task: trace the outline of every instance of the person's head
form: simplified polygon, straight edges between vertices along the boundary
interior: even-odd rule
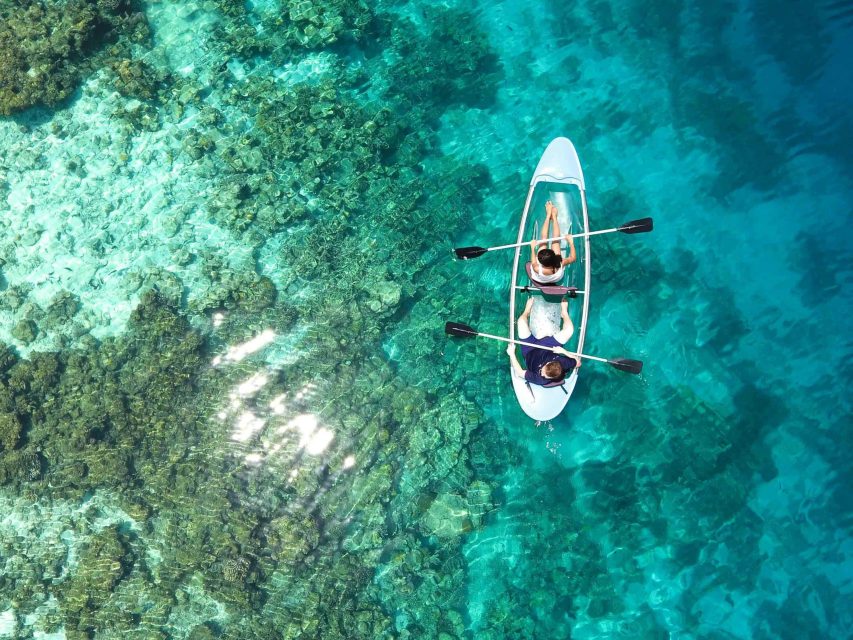
[[[560,267],[561,263],[560,257],[551,249],[543,249],[538,252],[537,259],[542,266],[555,268],[556,269]]]
[[[562,364],[556,360],[548,362],[542,367],[541,372],[544,377],[550,380],[558,380],[563,378],[565,373]]]

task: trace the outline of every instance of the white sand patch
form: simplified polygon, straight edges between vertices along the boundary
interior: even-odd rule
[[[177,276],[192,294],[203,295],[211,285],[196,256],[215,251],[235,272],[255,268],[250,248],[240,245],[228,232],[210,222],[203,203],[214,188],[214,176],[202,175],[182,151],[183,132],[193,126],[198,110],[189,104],[181,114],[162,107],[157,115],[153,108],[120,96],[113,89],[104,70],[86,80],[77,99],[45,120],[23,127],[11,120],[0,121],[0,146],[9,162],[0,164],[0,251],[3,279],[10,287],[23,285],[32,289],[26,299],[45,307],[60,290],[79,296],[82,307],[73,327],[64,326],[65,335],[72,339],[87,332],[98,338],[121,332],[145,285],[143,278],[154,270]],[[202,44],[216,18],[213,12],[203,12],[195,2],[153,4],[148,15],[155,37],[155,48],[142,56],[146,61],[195,78],[202,86],[217,62]],[[11,330],[28,313],[25,305],[0,309],[0,340],[16,345],[24,356],[31,350],[56,348],[58,331],[40,326],[37,340],[26,345],[12,337]],[[117,112],[147,111],[162,121],[160,129],[135,128]]]
[[[0,145],[19,161],[5,172],[9,187],[4,215],[0,219],[0,252],[7,260],[1,271],[9,286],[26,285],[32,289],[28,299],[44,307],[63,289],[80,297],[82,310],[77,317],[77,334],[88,332],[99,338],[121,332],[144,286],[144,276],[156,269],[176,275],[193,294],[201,295],[211,286],[198,260],[190,257],[214,252],[235,271],[254,269],[251,249],[238,243],[228,232],[210,222],[202,205],[213,188],[212,179],[197,176],[181,157],[182,121],[155,131],[135,131],[123,123],[116,123],[110,114],[127,101],[113,94],[108,95],[101,75],[90,79],[80,99],[67,111],[58,113],[49,124],[38,126],[26,134],[9,122],[0,122]],[[11,331],[26,309],[0,309],[0,340],[16,344],[24,354],[31,348],[51,348],[55,335],[40,327],[40,339],[26,346],[12,338]],[[54,126],[61,130],[62,138],[52,134]]]
[[[11,638],[16,636],[17,632],[17,618],[13,609],[9,609],[0,613],[0,638]]]

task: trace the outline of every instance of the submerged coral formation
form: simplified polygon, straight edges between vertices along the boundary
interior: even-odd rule
[[[130,0],[75,0],[63,3],[37,0],[23,2],[7,1],[0,3],[0,115],[8,115],[35,105],[53,106],[68,98],[77,87],[81,76],[92,67],[90,60],[106,43],[119,37],[133,41],[147,37],[147,27],[143,14],[134,11]]]
[[[385,363],[365,361],[356,372],[339,364],[337,383],[347,388],[370,390],[369,395],[340,399],[323,423],[334,427],[336,446],[325,464],[330,477],[323,479],[300,448],[307,446],[282,434],[282,426],[303,420],[299,400],[277,420],[272,413],[259,435],[260,467],[245,462],[257,455],[205,447],[207,441],[228,436],[228,422],[210,422],[209,415],[226,389],[246,378],[246,368],[204,371],[203,342],[166,298],[150,293],[133,314],[128,334],[81,351],[37,355],[10,363],[1,381],[9,393],[4,421],[4,450],[0,455],[5,485],[22,491],[36,481],[42,498],[79,500],[109,484],[113,500],[134,521],[131,531],[113,527],[100,530],[88,541],[74,567],[58,559],[31,557],[30,562],[58,563],[57,589],[52,589],[69,637],[85,637],[96,629],[126,632],[151,619],[141,612],[128,616],[128,591],[141,589],[147,601],[171,602],[169,594],[200,572],[206,592],[240,613],[241,634],[251,623],[254,637],[270,637],[263,632],[271,619],[298,634],[350,637],[380,636],[392,627],[378,606],[415,572],[433,576],[455,562],[454,576],[423,584],[421,598],[434,598],[433,590],[461,589],[459,547],[448,546],[446,540],[472,531],[492,507],[489,485],[471,480],[465,444],[481,419],[473,407],[447,399],[427,416],[412,411],[427,404],[420,393],[402,389]],[[252,399],[253,391],[243,397],[259,410],[262,405],[309,382],[321,356],[309,356],[301,368],[281,377]],[[407,462],[394,452],[407,441],[441,432],[443,442],[429,444],[430,472],[425,474],[420,456]],[[376,561],[408,555],[418,559],[413,566],[395,560],[390,592],[370,595]],[[44,591],[22,578],[17,586],[24,609],[36,607]],[[34,477],[23,463],[26,455],[44,458],[45,473]],[[333,595],[348,604],[333,616],[320,605]],[[248,312],[238,310],[221,331],[239,331]],[[351,477],[341,465],[352,454],[361,470]],[[411,510],[411,492],[432,504]],[[22,455],[14,458],[7,452],[19,444],[24,423]],[[396,497],[395,476],[404,478],[405,492]],[[390,403],[375,393],[376,385],[389,389]],[[435,628],[437,621],[421,621],[411,630]],[[141,550],[157,546],[157,565]],[[348,552],[347,560],[331,550],[339,545]],[[391,508],[393,527],[382,513]],[[254,609],[261,618],[245,617]]]

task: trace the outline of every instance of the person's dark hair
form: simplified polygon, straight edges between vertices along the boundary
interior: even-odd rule
[[[557,380],[563,378],[565,373],[560,361],[550,361],[543,366],[541,371],[544,376],[550,380]]]
[[[552,267],[556,269],[560,267],[562,260],[560,256],[550,249],[544,249],[538,252],[537,257],[538,260],[541,265],[547,267]]]

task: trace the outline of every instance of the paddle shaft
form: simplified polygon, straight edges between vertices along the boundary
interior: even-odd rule
[[[475,335],[513,344],[532,347],[557,353],[556,348],[511,339],[500,336],[478,332],[474,332]],[[598,361],[608,363],[607,359],[589,355],[571,352],[567,352],[569,355]]]
[[[619,231],[619,227],[609,229],[593,231],[593,232],[573,234],[569,237],[575,238],[591,236]],[[486,248],[486,251],[492,251],[505,249],[528,245],[531,245],[530,241],[517,243]],[[565,239],[565,235],[557,237],[537,240],[537,243],[543,243],[552,242]]]
[[[522,286],[517,284],[514,289],[521,290],[527,292],[539,292],[541,293],[540,289],[533,285],[526,285]],[[583,294],[586,292],[583,290],[575,290],[574,293],[577,294]]]

